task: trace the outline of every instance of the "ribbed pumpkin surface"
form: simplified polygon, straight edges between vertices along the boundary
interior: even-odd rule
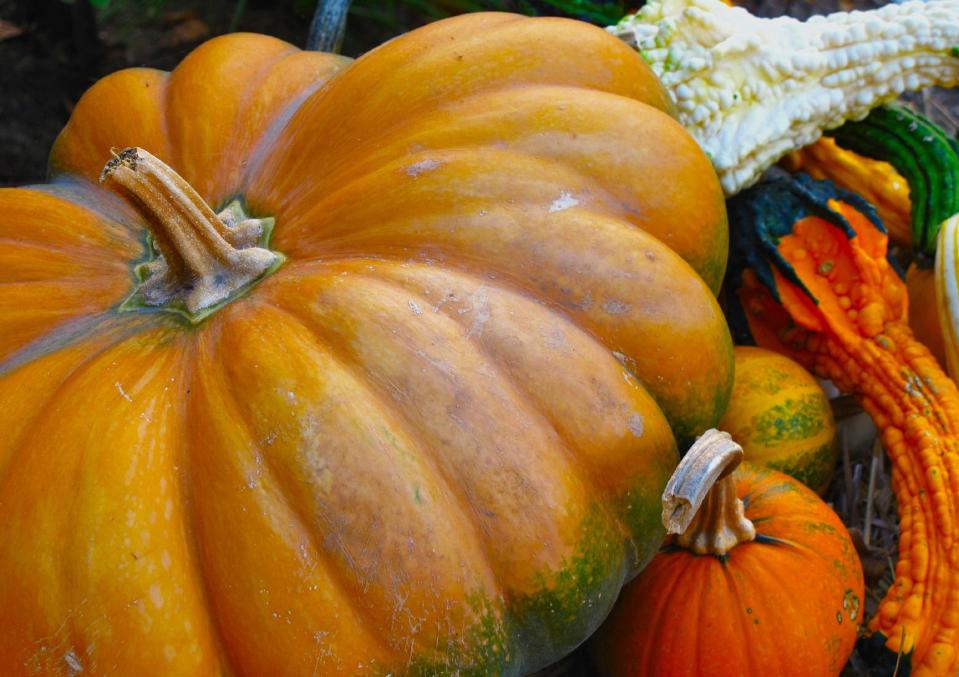
[[[732,377],[732,344],[713,294],[724,272],[727,238],[723,196],[706,156],[669,114],[666,94],[635,52],[602,31],[573,21],[479,14],[442,22],[390,42],[354,63],[256,35],[219,37],[196,50],[171,74],[137,68],[104,78],[83,97],[53,150],[50,185],[0,191],[0,429],[0,578],[0,608],[8,622],[0,623],[0,672],[153,674],[522,673],[554,660],[582,641],[605,616],[623,582],[651,557],[660,541],[659,494],[676,461],[676,441],[713,424],[726,405]],[[286,264],[247,293],[194,327],[169,312],[119,312],[145,250],[142,217],[96,182],[111,147],[142,146],[175,169],[216,209],[238,198],[251,215],[276,218],[271,248],[286,255]]]

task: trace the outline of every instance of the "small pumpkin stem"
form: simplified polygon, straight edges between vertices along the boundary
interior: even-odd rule
[[[739,544],[754,540],[757,535],[752,522],[744,516],[744,503],[737,497],[735,480],[732,473],[743,457],[743,450],[726,432],[710,429],[697,439],[682,460],[666,486],[663,496],[663,522],[668,534],[677,534],[677,544],[697,554],[723,556]]]
[[[319,0],[313,16],[306,44],[307,50],[339,53],[345,33],[347,16],[352,0]]]
[[[112,181],[120,185],[145,216],[161,257],[147,265],[147,276],[136,292],[145,305],[160,306],[182,303],[190,313],[195,314],[221,302],[263,275],[279,261],[278,254],[254,245],[260,240],[263,220],[249,219],[236,224],[223,222],[189,184],[171,168],[150,153],[140,148],[128,148],[115,155],[106,165],[100,177],[101,182]],[[224,212],[223,218],[230,222],[229,212]]]

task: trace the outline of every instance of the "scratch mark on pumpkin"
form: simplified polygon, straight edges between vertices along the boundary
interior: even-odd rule
[[[549,208],[549,213],[553,213],[565,210],[575,206],[579,204],[579,200],[574,197],[569,191],[563,191],[557,199],[552,202]]]
[[[441,166],[441,162],[434,159],[427,159],[415,163],[406,167],[405,172],[410,177],[415,178],[425,172],[433,170]]]
[[[423,312],[419,305],[413,300],[408,300],[408,304],[410,308],[415,315],[422,315]]]
[[[64,655],[64,660],[70,670],[71,675],[77,674],[83,672],[84,668],[79,658],[73,649],[69,649]]]
[[[474,336],[481,336],[486,323],[491,318],[491,314],[486,287],[481,286],[470,296],[471,308],[474,314],[472,324],[466,335],[467,338]]]
[[[614,315],[620,315],[625,313],[630,309],[630,304],[625,302],[614,299],[607,299],[602,308],[608,313]]]
[[[122,397],[126,400],[131,403],[133,402],[132,398],[126,393],[119,381],[115,381],[115,386],[118,391]]]

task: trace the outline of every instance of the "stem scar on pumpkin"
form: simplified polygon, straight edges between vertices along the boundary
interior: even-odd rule
[[[131,147],[118,152],[114,149],[100,176],[100,183],[114,182],[122,189],[121,193],[146,217],[153,256],[135,270],[140,283],[120,307],[121,311],[165,310],[182,315],[192,323],[197,323],[247,290],[258,281],[278,268],[283,260],[282,255],[266,248],[273,225],[273,218],[248,218],[236,201],[217,214],[184,179],[165,163],[141,148]]]

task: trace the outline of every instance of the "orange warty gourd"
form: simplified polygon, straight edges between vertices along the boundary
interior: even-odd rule
[[[829,178],[845,189],[857,193],[874,206],[892,241],[913,250],[913,261],[907,271],[906,282],[909,298],[909,324],[916,338],[928,347],[942,366],[946,366],[947,343],[940,322],[933,269],[940,225],[959,211],[959,146],[949,133],[921,114],[901,105],[888,104],[874,109],[865,119],[848,122],[831,133],[836,139],[825,139],[795,154],[786,164],[792,169],[807,172],[815,178]]]
[[[720,429],[727,432],[742,446],[746,463],[784,472],[821,494],[826,491],[834,473],[838,455],[837,429],[828,398],[814,377],[798,363],[773,351],[750,346],[736,346],[734,386],[729,406],[718,424]]]
[[[727,403],[732,373],[732,343],[714,295],[724,271],[728,235],[722,192],[707,157],[668,112],[667,95],[636,52],[604,31],[574,21],[477,14],[440,22],[387,43],[353,63],[253,34],[230,35],[205,43],[170,74],[138,68],[109,75],[83,96],[51,153],[51,184],[0,191],[0,429],[0,610],[0,673],[265,674],[527,672],[556,659],[583,641],[605,617],[622,584],[652,556],[662,539],[658,497],[677,460],[676,443],[715,423]]]
[[[608,621],[600,629],[594,649],[602,673],[611,677],[666,675],[678,677],[737,676],[827,677],[839,675],[857,639],[864,591],[862,568],[843,522],[809,489],[785,474],[745,463],[731,473],[743,451],[725,435],[714,430],[703,435],[704,446],[691,448],[667,488],[668,499],[664,497],[663,518],[672,536],[648,566],[624,590]]]
[[[914,339],[907,322],[906,286],[887,259],[887,237],[870,205],[856,195],[800,175],[796,180],[770,181],[746,192],[729,203],[735,241],[733,270],[727,288],[741,303],[728,309],[733,322],[744,319],[747,331],[758,344],[790,356],[820,375],[831,379],[842,391],[855,394],[880,430],[882,444],[892,461],[892,482],[899,510],[899,550],[894,580],[868,627],[893,655],[901,652],[913,675],[955,675],[959,667],[959,531],[959,392],[926,347]]]

